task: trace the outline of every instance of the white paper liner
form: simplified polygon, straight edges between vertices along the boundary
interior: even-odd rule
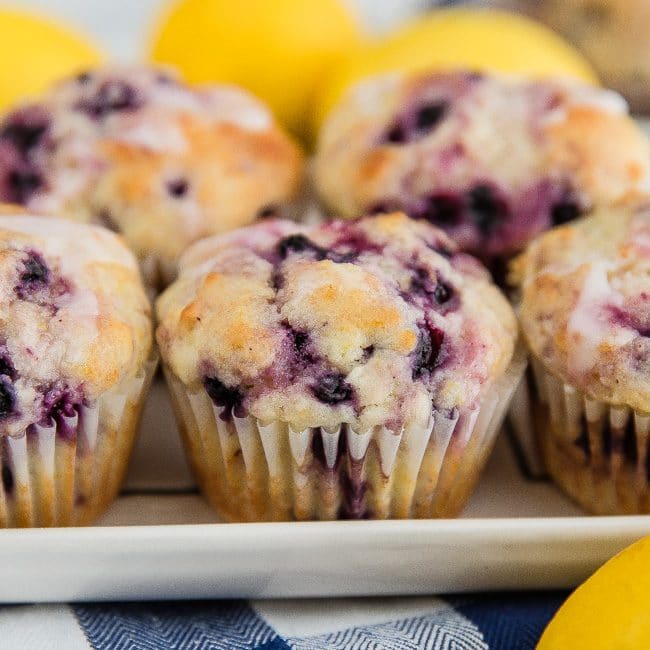
[[[586,509],[595,514],[619,514],[650,513],[650,491],[648,483],[648,446],[650,431],[650,414],[635,411],[627,406],[617,406],[593,399],[549,372],[538,359],[531,358],[530,383],[522,382],[522,387],[515,395],[511,408],[510,421],[520,443],[525,445],[533,458],[536,452],[552,478],[568,495]]]
[[[251,417],[226,416],[222,409],[215,407],[204,389],[192,392],[166,367],[165,372],[188,457],[203,493],[222,518],[231,521],[273,521],[351,518],[394,518],[454,516],[461,510],[470,494],[491,449],[513,392],[519,382],[526,363],[524,355],[519,349],[508,370],[489,387],[478,408],[448,415],[434,410],[427,428],[408,426],[397,433],[381,427],[359,432],[346,424],[331,430],[316,428],[296,431],[281,421],[264,424]]]
[[[125,472],[137,429],[146,391],[153,376],[157,361],[152,359],[134,375],[129,376],[117,386],[103,395],[91,406],[83,407],[71,417],[61,416],[46,426],[32,425],[18,437],[7,437],[2,440],[2,480],[0,484],[0,527],[45,527],[89,524],[110,504],[117,494]]]

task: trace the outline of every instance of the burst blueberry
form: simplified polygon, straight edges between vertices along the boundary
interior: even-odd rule
[[[2,376],[0,379],[0,418],[5,418],[14,413],[16,398],[15,390],[8,377]]]
[[[33,284],[45,284],[49,281],[51,273],[49,268],[43,258],[39,253],[32,251],[29,254],[23,265],[23,271],[20,277],[22,282]]]
[[[189,188],[189,183],[186,179],[182,178],[179,178],[172,180],[167,183],[167,190],[170,195],[175,198],[181,198],[187,195]]]
[[[416,113],[416,128],[421,132],[429,132],[444,118],[448,110],[448,104],[445,102],[423,105]]]
[[[488,185],[477,185],[468,192],[468,197],[470,212],[473,221],[482,233],[488,234],[495,230],[498,224],[509,216],[509,211],[507,203],[501,198],[493,188]]]
[[[462,199],[459,195],[452,193],[438,193],[428,197],[426,204],[426,208],[418,215],[435,225],[455,225],[460,222],[464,212],[464,204]]]
[[[243,401],[243,396],[237,387],[229,387],[216,377],[206,377],[203,381],[206,391],[216,406],[225,408],[229,412],[237,410],[240,408]]]
[[[40,142],[47,129],[47,124],[43,123],[38,123],[34,124],[13,122],[5,126],[0,132],[0,139],[6,140],[12,143],[21,153],[26,154]]]
[[[441,348],[444,338],[443,332],[437,328],[431,329],[427,326],[421,326],[415,350],[412,354],[412,360],[413,366],[412,375],[413,379],[417,379],[432,372],[439,364]]]
[[[346,382],[344,374],[333,372],[321,376],[317,383],[312,388],[313,394],[322,402],[327,404],[334,405],[350,400],[353,393],[352,387]]]
[[[0,377],[7,377],[12,380],[16,378],[16,373],[15,369],[11,360],[7,354],[2,354],[0,357]]]
[[[326,254],[325,250],[317,245],[302,234],[295,234],[283,238],[277,245],[277,250],[278,254],[282,260],[286,259],[290,254],[297,254],[307,252],[315,254],[318,259],[324,259]]]
[[[575,201],[564,201],[554,205],[551,210],[551,220],[554,225],[561,225],[574,220],[580,216],[581,212],[580,206]]]
[[[97,119],[102,119],[112,113],[130,110],[134,110],[140,107],[142,103],[138,92],[130,85],[122,81],[114,80],[103,83],[95,94],[90,98],[81,100],[76,106],[77,110],[80,110]]]
[[[5,200],[18,204],[24,204],[44,185],[42,176],[34,170],[30,168],[24,169],[15,169],[9,172],[6,178],[6,195]]]

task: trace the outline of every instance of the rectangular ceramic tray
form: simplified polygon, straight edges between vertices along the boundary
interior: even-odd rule
[[[479,486],[460,520],[275,523],[267,524],[221,524],[196,491],[186,467],[162,383],[154,385],[123,494],[94,528],[77,529],[0,530],[0,602],[65,601],[235,597],[298,597],[443,593],[500,589],[556,588],[576,585],[606,559],[637,538],[650,533],[650,517],[587,517],[545,480],[528,478],[506,433],[502,435]]]

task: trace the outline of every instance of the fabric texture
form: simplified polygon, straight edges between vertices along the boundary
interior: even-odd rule
[[[532,593],[501,593],[438,597],[363,599],[271,601],[180,601],[59,605],[9,606],[0,608],[0,634],[3,649],[33,648],[43,650],[373,650],[389,649],[404,650],[522,650],[534,648],[545,626],[566,597],[567,592],[536,592]]]

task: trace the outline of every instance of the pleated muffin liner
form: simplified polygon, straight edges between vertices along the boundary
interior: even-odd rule
[[[2,480],[0,484],[0,527],[42,527],[84,525],[91,523],[108,507],[118,493],[127,465],[137,430],[145,396],[157,364],[157,359],[150,359],[143,367],[97,399],[94,404],[76,409],[73,416],[61,415],[51,419],[48,425],[30,425],[21,435],[2,438]]]
[[[166,367],[165,373],[188,458],[203,493],[222,519],[232,521],[332,520],[342,518],[422,518],[455,516],[465,504],[487,459],[513,393],[520,380],[526,363],[524,354],[519,350],[506,372],[489,387],[476,408],[455,411],[452,415],[434,409],[427,427],[407,426],[397,433],[381,426],[365,431],[356,431],[347,424],[334,429],[314,428],[297,431],[283,422],[262,423],[252,416],[239,417],[215,406],[204,390],[191,391]]]
[[[553,480],[577,503],[594,514],[617,514],[650,513],[650,488],[648,482],[649,459],[650,414],[637,411],[625,405],[614,405],[590,397],[548,371],[540,361],[531,355],[528,382],[523,382],[513,398],[509,419],[519,443],[532,457],[537,454]]]

